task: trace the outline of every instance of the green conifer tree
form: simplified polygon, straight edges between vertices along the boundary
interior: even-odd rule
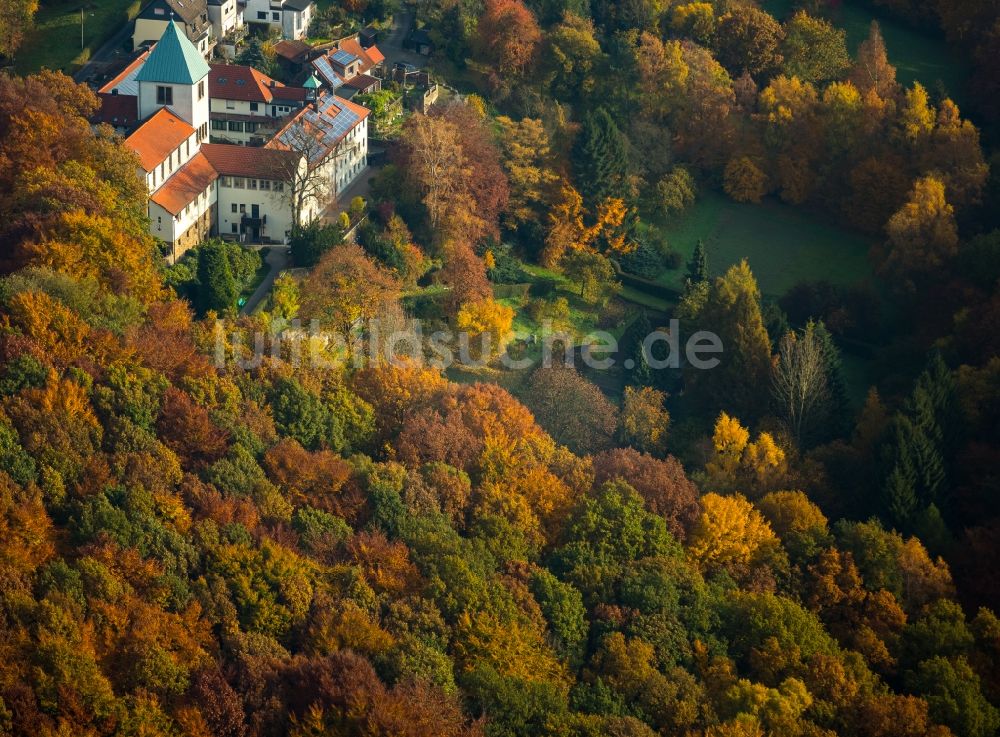
[[[198,260],[199,302],[202,313],[210,310],[223,311],[235,307],[238,294],[238,288],[231,269],[229,259],[223,247],[218,243],[207,243],[199,249]]]
[[[829,397],[829,414],[825,436],[827,440],[844,435],[847,431],[850,417],[850,403],[848,398],[842,363],[839,350],[833,340],[832,335],[823,322],[819,321],[813,325],[813,332],[820,346],[826,368],[827,390]]]
[[[627,199],[628,149],[627,140],[605,108],[600,108],[586,116],[573,152],[575,180],[587,207],[592,210],[609,196]]]
[[[703,240],[699,239],[696,245],[691,259],[688,264],[688,279],[693,283],[698,283],[707,281],[709,277],[707,252]]]

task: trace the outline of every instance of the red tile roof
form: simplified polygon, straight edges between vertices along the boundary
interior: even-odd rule
[[[202,144],[201,151],[219,175],[241,176],[245,177],[281,179],[280,174],[288,169],[299,158],[297,154],[282,149],[252,147],[229,144]]]
[[[282,85],[266,75],[251,67],[238,65],[218,65],[212,64],[210,68],[209,79],[209,91],[210,97],[214,98],[255,102],[269,102],[273,99],[270,87]]]
[[[349,100],[334,95],[322,97],[317,105],[309,105],[288,118],[285,126],[266,144],[267,148],[288,150],[290,146],[288,142],[289,138],[295,140],[303,134],[315,138],[317,144],[308,154],[310,167],[314,166],[335,150],[342,140],[363,120],[370,114],[370,110]],[[349,110],[358,118],[348,125],[340,126],[338,120],[342,115],[342,110]]]
[[[148,173],[166,159],[169,154],[195,133],[195,129],[167,108],[160,109],[139,126],[124,142],[139,155],[143,169]]]
[[[217,179],[219,175],[203,153],[199,152],[168,178],[164,184],[150,196],[150,200],[154,202],[173,215],[180,213],[188,204],[192,202]]]
[[[98,95],[101,104],[99,110],[91,117],[90,122],[95,124],[104,123],[117,127],[130,127],[138,121],[138,100],[137,96],[100,93]]]
[[[339,43],[340,49],[352,54],[362,61],[360,72],[368,72],[372,67],[385,60],[382,54],[375,45],[365,50],[356,39],[345,39]]]
[[[300,87],[288,87],[251,67],[239,65],[210,65],[209,84],[209,94],[212,98],[253,102],[261,102],[268,104],[275,100],[304,101],[308,90]]]

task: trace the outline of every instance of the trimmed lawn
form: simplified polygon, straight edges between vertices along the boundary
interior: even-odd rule
[[[699,239],[703,240],[707,248],[710,270],[713,275],[720,275],[731,265],[746,257],[764,296],[779,297],[799,281],[824,279],[836,284],[853,284],[868,278],[872,273],[867,257],[870,244],[864,237],[817,220],[816,215],[799,210],[774,200],[768,200],[759,205],[734,202],[722,194],[710,191],[702,194],[690,211],[670,223],[651,223],[660,227],[672,249],[680,253],[686,266]],[[681,269],[664,272],[658,281],[666,287],[682,289],[686,271],[683,265]]]
[[[141,0],[86,0],[82,3],[68,2],[50,2],[41,3],[36,16],[35,28],[25,39],[15,59],[15,68],[19,74],[29,74],[45,67],[72,73],[88,61],[92,53],[139,13]],[[81,50],[81,4],[84,9],[83,38],[84,46]]]
[[[961,57],[940,35],[911,28],[895,18],[872,12],[872,9],[856,2],[842,2],[840,7],[830,12],[828,16],[833,23],[846,31],[848,51],[853,55],[857,52],[858,45],[867,38],[871,21],[878,20],[886,44],[889,60],[897,69],[897,80],[908,87],[916,79],[933,93],[942,83],[950,96],[961,105],[963,91],[969,75],[968,66]],[[791,0],[765,0],[761,5],[779,20],[786,18],[794,11],[795,3]]]

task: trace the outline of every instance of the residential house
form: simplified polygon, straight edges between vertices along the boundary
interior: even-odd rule
[[[325,94],[292,117],[281,131],[268,143],[267,147],[300,151],[306,157],[309,170],[321,172],[328,184],[328,192],[337,199],[357,178],[367,166],[368,142],[368,130],[367,121],[370,111],[366,108],[334,94]]]
[[[237,44],[246,35],[246,29],[242,6],[235,0],[207,0],[208,16],[212,26],[212,33],[216,41],[216,52],[224,57],[231,59],[235,57]]]
[[[330,89],[337,90],[340,95],[349,98],[355,94],[376,92],[381,89],[381,78],[384,73],[384,55],[374,46],[364,49],[354,37],[340,41],[338,47],[321,56],[315,58],[310,62],[314,72]]]
[[[282,242],[291,234],[295,212],[301,225],[321,215],[335,198],[358,177],[367,164],[367,109],[324,90],[314,77],[303,87],[286,87],[247,66],[208,65],[176,21],[169,22],[159,42],[147,53],[141,54],[99,91],[102,105],[92,122],[112,124],[126,133],[125,144],[137,154],[137,168],[149,191],[150,232],[164,243],[171,262],[212,234],[254,242]],[[209,143],[210,131],[222,115],[245,116],[276,131],[269,141],[262,128],[231,132],[241,136],[239,143]],[[307,197],[292,198],[306,180],[325,184]],[[241,105],[230,112],[228,103]],[[262,140],[249,140],[254,133]]]
[[[236,65],[211,65],[209,77],[211,141],[217,143],[230,143],[262,147],[284,124],[283,119],[303,107],[317,95],[316,89],[285,86],[252,67]]]
[[[300,39],[306,37],[315,11],[315,3],[311,0],[247,0],[244,15],[245,22],[252,25],[266,26],[268,31],[278,30],[284,39]]]
[[[216,35],[213,35],[213,26],[210,20],[207,0],[151,0],[140,11],[135,20],[132,39],[134,50],[159,40],[172,20],[178,24],[183,32],[203,57],[207,58],[214,48]]]

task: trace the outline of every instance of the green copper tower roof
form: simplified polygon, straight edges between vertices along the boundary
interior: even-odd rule
[[[303,82],[303,87],[309,89],[317,89],[320,87],[320,83],[314,74],[310,74],[309,78]]]
[[[137,75],[136,80],[140,82],[154,82],[174,84],[193,84],[207,75],[211,69],[196,48],[171,18],[163,34]]]

